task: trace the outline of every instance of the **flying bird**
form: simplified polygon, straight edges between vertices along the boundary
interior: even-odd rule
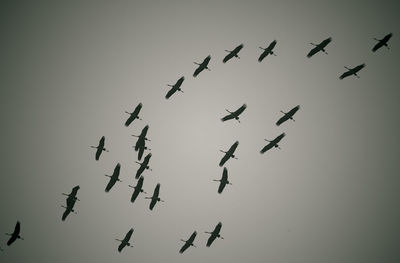
[[[235,157],[234,153],[239,143],[237,140],[229,149],[229,150],[225,152],[226,151],[219,150],[225,154],[222,158],[219,164],[220,168],[221,167],[225,164],[225,162],[231,158],[233,158],[237,159],[237,157]]]
[[[277,41],[275,40],[271,42],[267,48],[259,47],[260,49],[264,50],[262,54],[260,56],[258,60],[260,62],[268,55],[272,55],[276,56],[276,55],[273,51],[273,50],[276,45]]]
[[[361,69],[365,67],[365,63],[361,64],[353,68],[349,68],[345,66],[345,68],[348,70],[342,74],[342,75],[338,78],[343,79],[349,76],[354,75],[358,78],[360,77],[357,74]]]
[[[222,120],[220,121],[224,121],[222,122],[229,120],[234,119],[238,121],[240,124],[239,115],[247,108],[246,104],[243,104],[240,108],[233,112],[230,111],[226,109],[226,110],[229,114],[220,119]]]
[[[319,44],[309,43],[314,46],[315,46],[307,55],[308,58],[310,58],[317,53],[321,51],[325,53],[326,54],[328,54],[325,49],[328,44],[332,41],[332,38],[330,37],[324,40],[320,43]]]
[[[222,228],[222,224],[220,221],[215,227],[213,231],[211,232],[204,232],[212,235],[208,238],[206,246],[209,247],[210,247],[212,243],[213,243],[216,238],[224,239],[220,234],[221,226]]]
[[[243,47],[245,45],[241,44],[238,46],[233,50],[232,51],[226,50],[225,51],[229,53],[229,54],[224,57],[223,62],[224,63],[225,63],[231,59],[231,58],[235,57],[240,59],[240,57],[238,55],[239,52]]]
[[[76,201],[80,201],[76,196],[79,189],[80,189],[79,185],[74,187],[73,187],[70,194],[61,193],[64,195],[68,196],[66,200],[66,206],[61,206],[66,209],[63,214],[62,217],[62,221],[64,221],[71,212],[76,213],[73,208],[76,202]]]
[[[177,91],[179,91],[183,93],[183,90],[180,88],[185,78],[184,77],[183,75],[181,78],[177,80],[177,82],[173,85],[167,84],[167,86],[172,87],[168,92],[165,97],[167,99],[168,99]]]
[[[145,145],[145,141],[151,141],[146,137],[149,127],[147,124],[142,130],[139,136],[135,135],[131,135],[133,136],[138,138],[138,139],[134,147],[136,152],[137,150],[138,152],[138,160],[141,160],[141,158],[143,154],[145,149],[151,150]]]
[[[140,176],[144,171],[144,170],[149,169],[151,172],[152,170],[149,166],[149,161],[152,155],[151,153],[150,153],[146,155],[142,163],[136,161],[136,163],[140,165],[139,169],[138,169],[135,177],[137,180]]]
[[[185,242],[185,243],[178,252],[182,254],[185,250],[191,246],[196,247],[193,243],[194,240],[197,234],[197,233],[198,232],[194,231],[191,236],[190,236],[188,240],[185,240],[181,239],[181,241]]]
[[[274,139],[272,141],[265,139],[264,140],[269,142],[268,144],[261,149],[260,153],[263,154],[267,151],[274,147],[281,149],[280,148],[278,144],[285,136],[285,133],[282,133]]]
[[[220,180],[212,180],[215,181],[220,182],[218,189],[218,193],[221,194],[227,184],[233,185],[228,181],[228,172],[226,167],[224,167],[222,177]]]
[[[375,45],[372,49],[373,52],[375,52],[379,49],[384,46],[388,49],[390,49],[387,43],[388,43],[388,42],[392,36],[394,34],[390,33],[388,34],[383,38],[381,39],[374,38],[374,40],[378,41],[377,45],[376,43]]]
[[[134,202],[138,196],[141,192],[146,193],[143,189],[143,184],[144,178],[141,176],[138,181],[136,185],[136,186],[129,185],[129,187],[134,188],[134,191],[131,197],[131,202],[134,203]]]
[[[126,120],[125,125],[127,127],[136,119],[143,120],[139,117],[139,113],[143,105],[141,104],[143,103],[139,103],[136,107],[132,113],[130,113],[126,111],[124,112],[130,115],[128,119]]]
[[[158,183],[155,188],[153,193],[152,197],[145,197],[145,199],[151,199],[151,202],[149,206],[150,210],[154,210],[153,209],[156,203],[160,201],[163,202],[165,201],[159,198],[160,184],[161,183]]]
[[[193,75],[193,77],[195,77],[205,69],[209,70],[210,72],[210,69],[208,67],[209,61],[210,63],[211,56],[209,55],[202,61],[204,62],[200,63],[194,62],[194,64],[198,65],[198,66],[195,71]]]
[[[105,175],[106,177],[110,177],[108,184],[107,185],[105,189],[105,192],[109,192],[111,189],[115,184],[118,181],[122,182],[119,178],[120,171],[120,167],[122,166],[118,162],[114,169],[113,174],[111,176],[109,175]]]
[[[118,247],[118,252],[121,252],[122,251],[124,247],[128,246],[129,247],[133,247],[129,241],[130,241],[132,235],[134,230],[133,229],[132,227],[126,234],[124,238],[122,239],[124,240],[117,239],[115,240],[121,242],[119,246]]]
[[[100,157],[100,156],[103,151],[108,152],[108,150],[104,147],[105,143],[105,138],[106,137],[102,136],[99,142],[99,144],[96,148],[96,146],[91,146],[91,148],[94,148],[98,150],[96,150],[95,159],[98,161]]]
[[[293,121],[294,121],[293,117],[296,112],[300,109],[300,107],[298,104],[297,106],[293,108],[288,112],[286,113],[282,111],[280,112],[284,114],[285,115],[281,117],[276,123],[277,126],[281,125],[281,124],[290,119]]]
[[[20,223],[18,220],[17,222],[14,229],[13,233],[10,234],[8,233],[5,234],[10,236],[10,237],[8,241],[7,242],[7,246],[10,246],[12,244],[18,239],[24,240],[20,235],[20,230],[21,228]]]

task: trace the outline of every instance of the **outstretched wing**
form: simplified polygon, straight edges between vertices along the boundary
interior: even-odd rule
[[[317,46],[312,49],[310,51],[307,55],[308,58],[310,58],[314,55],[320,51],[320,50],[319,46]]]
[[[187,242],[185,242],[185,243],[181,248],[179,251],[179,253],[183,254],[182,253],[189,247],[190,247],[190,244]]]
[[[260,62],[269,54],[269,51],[265,50],[263,52],[258,59],[259,63]]]
[[[234,55],[233,52],[230,52],[229,54],[224,57],[223,62],[224,63],[225,63],[231,59]]]
[[[243,105],[233,113],[237,116],[238,116],[248,107],[246,106],[248,105],[244,104]]]
[[[288,116],[286,114],[280,118],[276,123],[277,126],[281,125],[283,123],[288,120]]]
[[[116,182],[117,181],[112,178],[111,177],[105,189],[105,192],[109,192],[114,185],[115,185]]]
[[[133,115],[133,112],[128,118],[125,123],[125,126],[128,127],[133,121],[136,117],[137,116]]]
[[[204,70],[204,69],[201,65],[197,67],[193,75],[193,77],[195,77]]]
[[[70,213],[72,211],[69,209],[67,207],[62,216],[62,221],[66,221],[65,220]]]
[[[274,147],[274,143],[271,142],[269,143],[262,148],[260,152],[262,154]]]
[[[219,185],[218,192],[220,195],[224,189],[226,185],[226,182],[222,180],[221,180]]]
[[[177,87],[176,89],[175,86],[171,88],[166,95],[165,98],[168,99],[177,91]]]
[[[239,143],[237,140],[230,148],[228,151],[229,153],[233,154],[235,151]]]
[[[230,157],[230,155],[226,153],[222,158],[219,164],[219,165],[221,168]]]
[[[207,242],[206,246],[209,247],[210,247],[213,242],[216,238],[216,237],[217,236],[212,233],[208,239]]]
[[[151,200],[150,207],[149,205],[150,210],[153,210],[154,207],[157,202],[157,199],[153,198]]]
[[[138,150],[139,150],[138,153],[138,160],[141,160],[142,156],[144,152],[145,147],[145,143],[143,141],[143,145],[142,143],[141,145]]]
[[[233,119],[234,117],[234,115],[233,114],[229,114],[227,115],[222,118],[221,119],[222,122]]]
[[[352,75],[353,74],[351,70],[345,72],[338,78],[343,79],[347,77]]]

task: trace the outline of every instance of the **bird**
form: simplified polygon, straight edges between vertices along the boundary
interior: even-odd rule
[[[274,147],[281,149],[280,148],[278,144],[285,136],[285,133],[283,133],[281,134],[271,141],[264,139],[264,140],[269,142],[268,144],[261,149],[260,153],[263,154],[267,151]]]
[[[293,121],[294,121],[293,117],[296,112],[301,108],[299,107],[301,106],[297,105],[288,112],[286,113],[282,111],[280,112],[284,114],[285,115],[281,117],[276,123],[277,126],[279,126],[286,121],[290,119]]]
[[[307,55],[308,58],[310,58],[317,53],[321,51],[325,53],[326,54],[328,54],[325,49],[328,44],[333,40],[331,39],[333,38],[329,37],[318,44],[310,43],[311,45],[315,46],[314,48],[310,50],[310,51]]]
[[[66,200],[66,206],[61,206],[66,209],[63,214],[62,217],[62,221],[66,221],[65,220],[70,213],[72,212],[76,214],[76,213],[73,208],[76,202],[76,201],[80,201],[76,196],[78,191],[80,188],[80,186],[78,185],[74,187],[73,187],[70,194],[61,193],[64,195],[68,196]]]
[[[108,152],[108,150],[104,147],[105,143],[105,138],[106,137],[102,136],[97,147],[95,146],[91,146],[91,148],[93,148],[97,149],[96,152],[95,157],[96,161],[98,161],[100,157],[100,156],[103,151]]]
[[[223,62],[224,63],[225,63],[231,59],[231,58],[235,57],[240,59],[240,57],[238,55],[239,51],[245,46],[242,44],[238,45],[234,50],[231,51],[227,50],[224,50],[229,53],[229,54],[224,57]]]
[[[196,247],[193,243],[194,240],[197,234],[197,231],[194,231],[191,235],[188,240],[185,240],[181,239],[181,241],[185,242],[185,243],[178,252],[182,254],[185,250],[191,246]]]
[[[8,233],[5,234],[11,236],[7,242],[7,246],[9,246],[14,243],[17,239],[23,240],[25,239],[21,237],[20,234],[21,225],[19,221],[17,221],[17,222],[14,229],[13,233],[10,234]]]
[[[262,61],[266,56],[270,54],[271,55],[277,56],[276,55],[273,51],[274,47],[276,46],[277,42],[276,40],[273,40],[269,45],[267,48],[259,47],[260,49],[264,50],[262,54],[259,56],[258,61],[261,62],[262,62]]]
[[[220,182],[218,189],[218,193],[221,194],[227,184],[233,185],[228,181],[228,172],[226,167],[224,167],[222,177],[220,180],[212,180],[215,181]]]
[[[142,163],[136,161],[136,163],[140,165],[139,169],[137,171],[135,178],[138,179],[142,173],[143,173],[145,169],[149,169],[151,172],[152,170],[149,166],[149,161],[152,155],[151,153],[150,153],[146,155]]]
[[[151,141],[146,137],[149,127],[147,124],[142,130],[139,136],[135,135],[131,135],[138,138],[136,143],[134,147],[135,151],[138,151],[138,160],[141,160],[141,158],[143,154],[145,149],[151,150],[145,145],[145,141]]]
[[[206,246],[209,247],[210,247],[212,243],[213,243],[216,238],[224,239],[220,234],[221,226],[222,228],[222,224],[220,221],[215,227],[213,231],[211,232],[206,232],[204,233],[211,234],[207,241]]]
[[[183,75],[182,77],[178,79],[176,83],[173,85],[167,84],[167,86],[172,87],[167,93],[165,97],[167,99],[168,99],[177,91],[179,91],[183,93],[183,90],[180,88],[185,78],[184,77]]]
[[[126,234],[124,238],[122,239],[124,240],[117,239],[115,240],[121,242],[119,246],[118,247],[118,252],[121,252],[122,251],[124,247],[129,246],[129,247],[133,247],[130,242],[129,242],[133,233],[134,229],[132,227]]]
[[[349,68],[345,66],[345,68],[348,70],[342,74],[342,75],[338,78],[343,79],[349,76],[354,75],[358,78],[360,77],[357,74],[360,70],[366,66],[364,62],[363,64],[361,64],[353,68]]]
[[[226,110],[229,114],[225,116],[222,118],[221,119],[222,122],[233,119],[237,120],[240,124],[239,116],[247,107],[246,103],[245,105],[244,103],[241,107],[236,110],[237,111],[232,112],[226,109]]]
[[[202,61],[204,62],[200,63],[194,62],[194,64],[198,65],[198,66],[195,71],[193,75],[193,77],[195,77],[205,69],[209,70],[210,72],[210,69],[208,67],[209,61],[210,63],[211,56],[209,55]]]
[[[134,202],[140,193],[142,192],[146,194],[146,193],[143,189],[143,184],[144,178],[141,176],[138,180],[137,184],[136,185],[136,186],[129,185],[129,187],[134,188],[134,191],[131,197],[131,202],[134,203]]]
[[[229,149],[229,150],[225,152],[226,151],[219,150],[225,154],[222,158],[219,164],[220,168],[221,167],[225,164],[225,162],[231,158],[233,158],[237,159],[237,157],[235,157],[234,153],[239,143],[237,140]]]
[[[105,192],[109,192],[116,182],[118,181],[122,182],[119,178],[120,170],[121,165],[118,162],[114,169],[113,174],[111,176],[109,175],[105,175],[106,177],[110,177],[108,184],[107,185],[105,189]]]
[[[160,201],[163,202],[165,201],[159,198],[160,184],[161,183],[158,183],[155,188],[153,193],[152,197],[145,197],[145,199],[151,199],[151,204],[150,202],[149,209],[152,210],[153,210],[154,207],[156,203]]]
[[[131,113],[127,111],[124,112],[130,115],[128,119],[126,120],[125,125],[127,127],[136,119],[142,120],[139,116],[139,114],[143,105],[141,104],[143,103],[139,103],[135,108],[133,112]]]
[[[379,49],[384,46],[388,49],[390,49],[387,43],[388,43],[388,42],[392,36],[394,34],[390,33],[388,34],[383,38],[381,39],[374,38],[374,40],[378,41],[378,43],[374,45],[374,47],[372,49],[373,52],[375,52]]]

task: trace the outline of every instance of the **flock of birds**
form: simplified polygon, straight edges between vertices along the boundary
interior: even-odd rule
[[[146,137],[149,127],[147,124],[142,130],[140,135],[133,135],[137,140],[134,149],[138,154],[138,161],[136,161],[139,165],[135,178],[137,182],[135,186],[129,185],[134,190],[131,197],[131,202],[134,203],[140,193],[146,193],[143,189],[144,178],[142,175],[145,170],[151,170],[149,163],[152,155],[150,152],[144,157],[143,162],[139,162],[142,158],[143,154],[145,150],[151,150],[146,145],[146,141],[151,141]],[[77,197],[77,193],[80,188],[78,184],[77,186],[73,187],[69,194],[63,193],[66,197],[66,206],[62,206],[65,210],[61,218],[64,222],[71,212],[76,214],[74,208],[76,201],[80,201]],[[105,188],[105,192],[109,192],[117,181],[122,182],[119,178],[121,165],[117,162],[112,175],[105,175],[110,178]],[[232,158],[237,159],[234,153],[239,144],[236,140],[227,151],[222,151],[224,154],[219,163],[219,167],[223,167],[228,160]],[[308,52],[307,57],[310,58],[321,51],[327,54],[325,49],[332,40],[330,37],[317,44],[311,43],[315,47]],[[220,234],[223,223],[219,222],[211,232],[204,232],[210,235],[205,246],[210,247],[216,238],[224,239]],[[235,111],[226,110],[229,114],[221,118],[223,122],[234,119],[240,123],[239,117],[245,110],[247,106],[244,104]],[[263,147],[259,152],[262,154],[275,147],[280,149],[279,144],[281,140],[285,137],[285,133],[282,133],[273,140],[265,140],[269,143]],[[20,235],[21,229],[21,223],[17,220],[13,233],[5,233],[10,236],[6,246],[12,245],[17,239],[24,240]],[[151,199],[149,209],[152,210],[158,202],[164,202],[160,197],[160,182],[154,188],[153,195],[144,199]],[[262,62],[269,55],[276,55],[273,51],[278,41],[274,40],[265,48],[260,47],[263,51],[257,61]],[[275,124],[279,126],[290,119],[294,121],[293,116],[301,107],[298,105],[287,112],[280,111],[284,114]],[[135,108],[133,112],[126,112],[129,116],[125,123],[126,128],[136,119],[141,120],[139,114],[143,106],[140,102]],[[115,239],[120,242],[118,250],[120,253],[126,246],[133,247],[130,242],[134,230],[132,227],[125,235],[123,239]],[[171,87],[164,98],[168,99],[178,91],[183,92],[181,87],[185,79],[183,75],[174,85],[167,84]],[[392,32],[380,39],[374,38],[377,42],[371,50],[375,52],[384,46],[389,49],[388,42],[392,36]],[[193,77],[197,76],[205,69],[210,70],[208,66],[212,56],[208,55],[201,63],[193,62],[198,66],[193,73]],[[231,184],[228,179],[228,170],[224,166],[221,179],[213,181],[219,182],[218,193],[221,194],[227,184]],[[190,247],[195,247],[194,242],[198,231],[194,231],[187,240],[180,239],[184,242],[178,253],[182,253]],[[95,156],[95,160],[99,161],[101,154],[108,151],[105,147],[105,137],[102,136],[97,146],[90,146],[96,149]],[[366,65],[362,64],[352,68],[344,67],[348,70],[339,76],[340,80],[352,75],[359,77],[357,73]],[[225,50],[228,54],[223,59],[224,64],[234,57],[239,58],[238,54],[244,46],[241,44],[231,51]],[[4,251],[1,246],[0,251]]]

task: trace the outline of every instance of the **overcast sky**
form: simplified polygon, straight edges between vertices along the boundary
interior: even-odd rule
[[[17,1],[2,1],[0,5],[0,89],[1,146],[0,207],[0,234],[12,231],[17,220],[21,222],[21,236],[26,239],[6,248],[7,235],[0,236],[1,262],[254,262],[333,262],[398,262],[400,237],[399,144],[400,124],[398,107],[400,99],[398,80],[400,6],[398,1],[71,1],[64,2]],[[136,183],[137,155],[132,148],[136,140],[130,134],[139,134],[144,125],[149,125],[152,171],[144,171],[144,188],[148,194],[141,194],[134,204],[130,203],[132,189],[127,186]],[[227,150],[237,139],[239,143],[236,153],[238,160],[231,159],[226,164],[232,184],[227,186],[222,194],[216,193],[223,168],[217,166],[223,154],[218,150]],[[65,196],[76,185],[80,186],[75,214],[61,221]],[[312,47],[309,42],[318,43],[329,37],[333,37],[326,54],[320,52],[310,59],[305,57]],[[241,124],[235,121],[221,122],[226,109],[235,110],[244,103],[248,106],[241,116]],[[272,139],[283,132],[287,133],[278,148],[261,155],[259,151],[266,143],[263,139]],[[103,191],[117,162],[121,164],[121,179],[109,193]],[[133,246],[118,253],[115,238],[121,238],[133,227]],[[208,236],[204,231],[211,231],[220,220],[224,239],[217,239],[210,248],[205,246]],[[160,197],[166,202],[158,203],[151,212],[145,196],[151,195],[157,183],[161,184]],[[278,127],[274,124],[282,114],[297,105],[301,107],[295,116],[295,122],[289,121]],[[127,129],[124,125],[127,115],[139,102],[143,103],[140,120],[136,120]],[[391,32],[393,36],[389,43],[391,50],[383,48],[373,54],[374,38],[380,38]],[[173,84],[184,75],[183,91],[166,100],[167,84]],[[96,162],[91,145],[97,144],[101,136],[105,136],[107,152]],[[193,78],[194,62],[199,62],[211,54],[210,69]],[[346,66],[353,67],[363,63],[367,66],[355,77],[338,80]],[[239,44],[244,45],[239,58],[222,64],[226,49],[231,50]],[[269,56],[259,63],[260,46],[265,47],[276,39],[275,56]],[[190,248],[182,255],[177,252],[194,230],[199,233],[194,242],[197,248]]]

